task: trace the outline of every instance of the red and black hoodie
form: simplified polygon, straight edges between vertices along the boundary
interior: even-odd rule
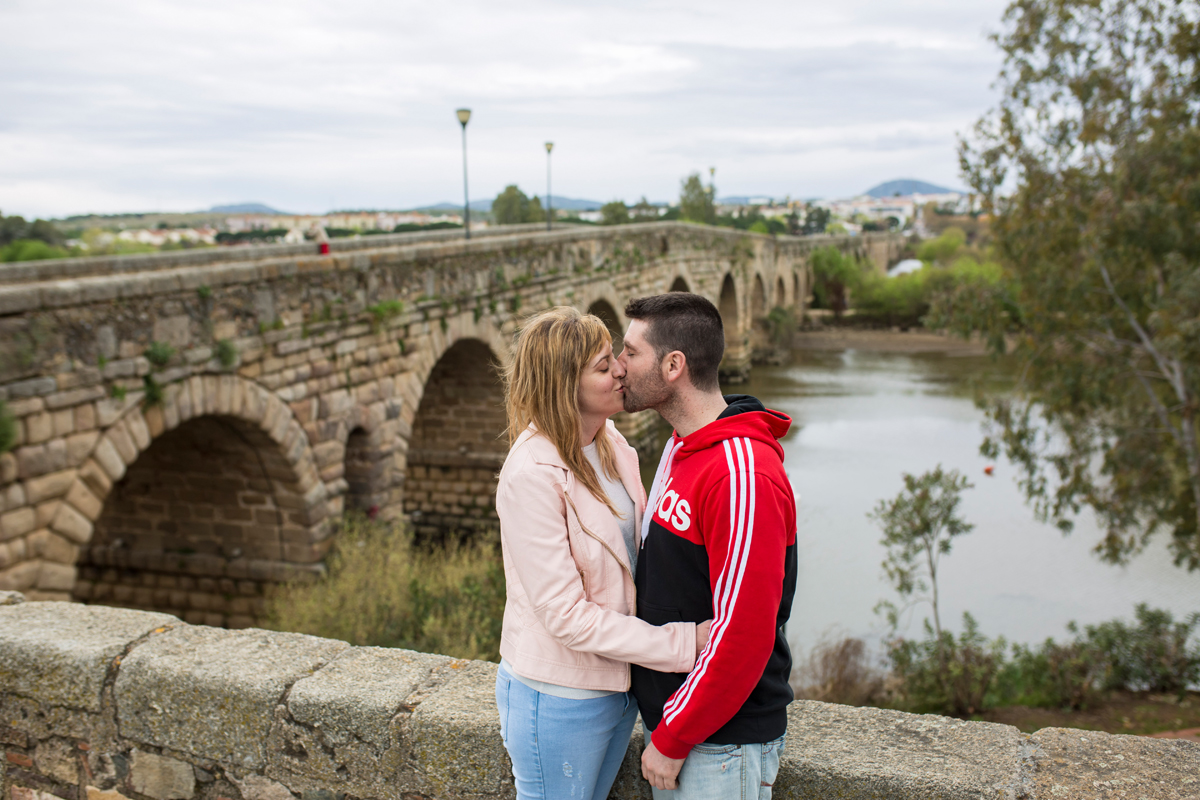
[[[717,420],[686,437],[672,436],[665,447],[643,521],[643,541],[636,568],[637,617],[657,625],[669,622],[713,620],[710,638],[691,673],[662,673],[633,665],[631,680],[644,722],[657,749],[670,758],[684,758],[697,743],[747,744],[768,742],[786,733],[786,706],[794,699],[788,682],[792,657],[784,635],[796,584],[796,507],[792,487],[782,465],[783,451],[777,440],[787,432],[792,421],[785,414],[765,409],[757,399],[744,395],[728,395],[728,407]]]

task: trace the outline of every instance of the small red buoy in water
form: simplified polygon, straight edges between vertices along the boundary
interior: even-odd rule
[[[989,465],[984,468],[985,474],[989,476],[993,476],[994,466]]]

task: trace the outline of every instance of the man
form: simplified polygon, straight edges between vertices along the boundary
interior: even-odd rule
[[[785,733],[791,658],[784,634],[796,583],[795,501],[777,440],[787,432],[791,419],[744,395],[721,396],[717,373],[724,349],[724,331],[718,310],[707,299],[691,293],[675,292],[631,301],[624,310],[630,321],[616,373],[624,388],[624,409],[633,412],[652,407],[675,428],[661,458],[642,523],[642,545],[636,569],[638,616],[651,623],[713,620],[710,638],[690,674],[667,674],[633,666],[632,685],[646,729],[653,731],[642,758],[643,774],[654,788],[655,798],[770,797]]]

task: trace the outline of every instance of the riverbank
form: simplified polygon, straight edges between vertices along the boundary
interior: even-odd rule
[[[1181,700],[1174,696],[1139,692],[1116,692],[1084,710],[1009,706],[992,709],[981,716],[981,720],[1011,725],[1027,733],[1050,727],[1071,728],[1100,731],[1116,734],[1131,734],[1150,735],[1165,738],[1180,738],[1200,742],[1200,692],[1190,692]]]
[[[946,334],[924,330],[909,330],[843,327],[839,326],[810,329],[797,332],[794,341],[794,348],[802,351],[833,351],[858,350],[882,353],[914,354],[935,353],[951,356],[980,356],[988,354],[985,345],[977,341],[966,341]]]

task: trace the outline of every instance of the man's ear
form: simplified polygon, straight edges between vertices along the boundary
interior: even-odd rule
[[[669,383],[674,383],[686,374],[687,367],[685,354],[677,350],[669,353],[665,356],[661,364],[662,372],[664,380]]]

